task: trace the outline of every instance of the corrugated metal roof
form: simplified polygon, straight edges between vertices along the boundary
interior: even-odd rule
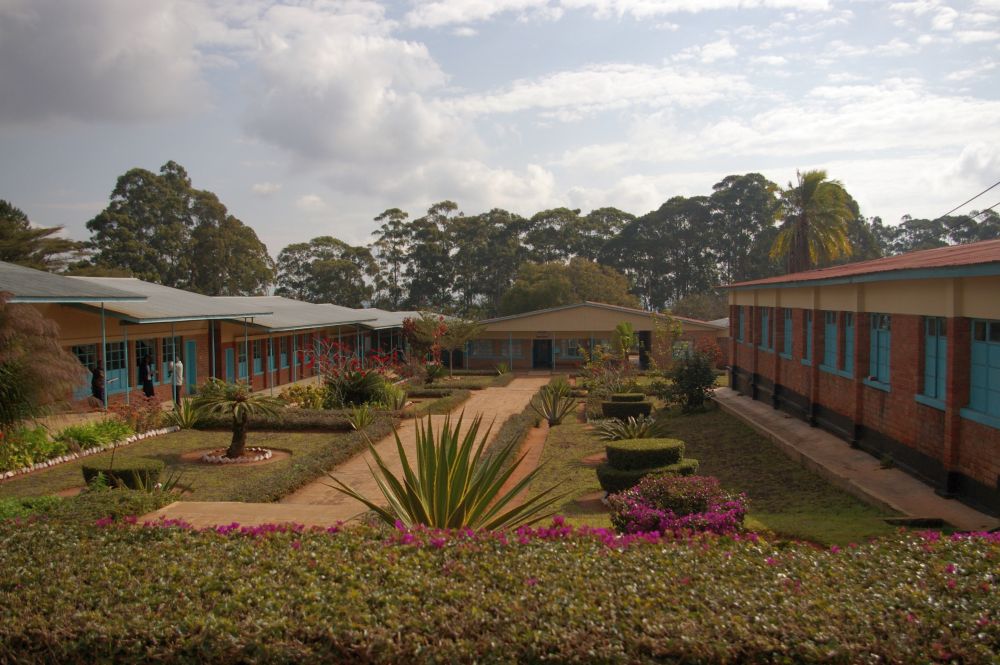
[[[116,302],[133,302],[145,300],[145,296],[100,284],[82,282],[65,276],[50,273],[5,262],[0,262],[0,292],[8,292],[13,294],[12,302],[28,303],[32,302],[41,303]]]
[[[485,324],[535,316],[541,314],[583,307],[590,307],[615,311],[627,314],[643,316],[659,316],[658,313],[645,310],[590,301],[560,306],[489,319],[480,321]],[[715,328],[722,328],[722,326],[706,321],[681,316],[671,315],[671,317],[680,321]]]
[[[273,331],[288,331],[339,325],[350,325],[359,324],[367,327],[376,318],[372,315],[366,315],[360,310],[329,305],[309,303],[279,296],[254,296],[252,297],[218,297],[212,299],[225,302],[245,302],[258,308],[268,310],[269,314],[254,317],[253,325]]]
[[[979,242],[911,252],[900,255],[794,273],[786,275],[731,284],[727,288],[741,288],[785,284],[802,284],[827,281],[840,282],[865,281],[862,277],[875,277],[885,279],[912,277],[917,279],[921,275],[909,274],[894,275],[898,271],[932,271],[923,277],[935,277],[934,271],[943,272],[951,268],[963,268],[995,264],[1000,275],[1000,239]]]
[[[419,319],[422,313],[419,311],[402,311],[394,312],[377,308],[365,308],[357,311],[373,316],[374,320],[365,324],[369,327],[377,330],[391,328],[402,327],[404,320],[408,318]]]
[[[118,287],[147,297],[145,301],[133,303],[105,303],[105,309],[123,319],[138,323],[151,323],[255,317],[270,314],[270,310],[255,303],[240,302],[238,298],[228,302],[220,302],[220,299],[156,284],[133,278],[89,277],[73,277],[72,280],[95,285]]]

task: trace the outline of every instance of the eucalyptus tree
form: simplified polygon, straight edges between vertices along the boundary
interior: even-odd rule
[[[455,272],[451,262],[452,238],[448,228],[454,217],[461,217],[457,204],[451,201],[443,201],[430,206],[426,215],[415,220],[409,225],[409,252],[405,271],[408,293],[406,300],[408,307],[414,309],[429,309],[437,311],[450,311],[453,303],[452,284]]]
[[[378,305],[393,310],[399,309],[406,295],[405,273],[409,250],[409,230],[406,221],[409,214],[398,208],[389,208],[373,219],[381,224],[372,235],[376,238],[370,247],[379,269],[376,285]]]
[[[778,186],[758,173],[751,173],[743,175],[730,175],[714,185],[710,199],[713,211],[711,245],[719,260],[719,277],[723,284],[755,278],[758,267],[754,263],[751,251],[756,239],[763,233],[774,226],[778,209]]]
[[[373,294],[372,283],[378,270],[368,248],[352,246],[341,240],[330,236],[321,236],[304,243],[295,243],[287,246],[279,253],[276,294],[313,303],[331,303],[348,307],[361,307],[369,302]]]

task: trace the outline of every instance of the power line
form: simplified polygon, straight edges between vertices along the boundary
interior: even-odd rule
[[[988,211],[993,209],[1000,205],[1000,201],[998,201],[998,202],[991,206],[987,208],[977,211],[977,215],[976,216],[978,217],[982,215]]]
[[[978,194],[976,195],[940,216],[937,219],[947,216],[983,195],[984,194],[989,191],[1000,185],[1000,181],[998,181],[992,185]],[[997,205],[1000,205],[999,201]]]

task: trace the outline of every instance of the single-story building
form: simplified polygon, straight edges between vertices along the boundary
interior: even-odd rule
[[[730,285],[731,387],[822,427],[875,455],[890,457],[895,465],[928,482],[941,492],[992,514],[1000,514],[1000,240],[939,248]]]
[[[613,343],[615,327],[624,322],[631,323],[638,337],[640,366],[645,369],[649,364],[649,354],[653,347],[656,320],[665,321],[663,315],[643,310],[615,305],[586,301],[580,303],[483,320],[484,332],[468,346],[467,363],[470,368],[492,368],[503,362],[514,370],[575,368],[583,362],[580,348],[589,350],[599,345],[607,348]],[[729,333],[727,329],[704,321],[674,316],[683,329],[678,342],[685,344],[696,344],[702,340],[714,340]]]

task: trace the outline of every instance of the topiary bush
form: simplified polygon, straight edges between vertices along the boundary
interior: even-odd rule
[[[120,485],[130,489],[149,489],[156,485],[164,468],[164,463],[159,460],[140,458],[134,458],[126,460],[118,459],[111,466],[111,460],[87,461],[82,464],[82,471],[85,482],[89,485],[93,481],[101,474],[106,480],[108,485],[113,487]]]
[[[646,400],[646,394],[639,392],[632,392],[630,393],[614,393],[610,395],[610,401],[615,402],[641,402]]]
[[[610,494],[621,492],[635,486],[644,478],[648,476],[669,475],[682,475],[687,476],[692,475],[698,470],[698,460],[689,458],[682,458],[678,463],[652,468],[621,470],[616,468],[607,463],[601,464],[596,470],[598,479],[602,489]]]
[[[716,378],[714,357],[708,353],[702,352],[696,352],[689,357],[677,361],[668,373],[670,383],[665,385],[663,397],[669,401],[679,405],[685,414],[703,409],[712,396],[715,385]]]
[[[610,465],[621,470],[645,469],[675,464],[682,459],[685,447],[684,442],[677,439],[653,438],[639,438],[641,439],[622,440],[611,442],[606,445],[607,460]]]
[[[748,503],[746,495],[727,492],[720,487],[718,479],[704,476],[680,476],[663,475],[645,477],[634,487],[608,497],[611,510],[611,522],[620,533],[644,533],[653,531],[678,534],[684,531],[709,531],[720,535],[733,533],[741,530]]]
[[[611,441],[617,441],[629,439],[649,439],[663,437],[666,432],[665,424],[650,417],[643,417],[635,418],[631,417],[623,421],[615,418],[601,420],[595,427],[595,431],[599,439]]]
[[[601,401],[601,411],[604,418],[616,418],[620,420],[625,420],[631,417],[636,417],[649,416],[652,410],[652,403],[647,401],[631,402]]]

